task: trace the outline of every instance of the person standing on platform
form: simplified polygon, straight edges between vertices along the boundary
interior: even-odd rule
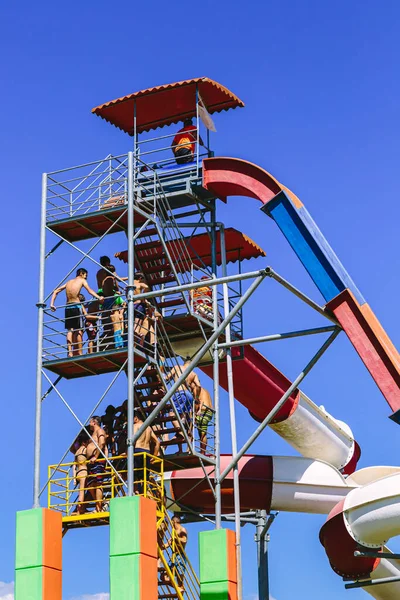
[[[105,432],[101,427],[101,418],[95,415],[91,417],[89,424],[89,429],[91,432],[91,438],[87,446],[88,470],[88,486],[93,499],[96,500],[96,512],[102,512],[102,505],[103,491],[102,487],[105,471],[105,461],[98,462],[99,457],[104,459],[103,455],[108,457],[108,450],[106,446],[106,436]]]
[[[193,120],[190,117],[183,122],[183,128],[178,131],[173,140],[171,147],[175,157],[177,164],[186,164],[194,161],[195,148],[197,140],[197,129],[193,124]],[[199,141],[200,145],[204,146],[203,140],[199,136]]]
[[[135,442],[135,468],[134,479],[137,484],[135,485],[137,494],[143,494],[144,490],[145,469],[148,469],[153,460],[148,461],[147,454],[152,454],[156,458],[159,454],[161,444],[149,425]],[[136,434],[143,424],[137,407],[134,411],[134,417],[133,434]]]
[[[68,281],[63,285],[55,289],[51,298],[50,309],[54,312],[56,309],[54,303],[58,295],[61,291],[65,290],[66,294],[65,321],[65,327],[67,330],[67,347],[68,357],[77,356],[82,355],[82,342],[84,326],[82,305],[79,297],[81,292],[82,288],[86,289],[88,293],[101,302],[105,299],[93,290],[89,287],[87,281],[88,271],[83,268],[79,268],[76,273],[76,277]]]

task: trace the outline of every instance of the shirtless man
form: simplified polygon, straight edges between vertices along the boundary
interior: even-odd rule
[[[93,499],[96,500],[96,512],[102,512],[102,503],[103,493],[102,486],[105,470],[105,462],[97,462],[98,458],[103,458],[103,454],[108,457],[108,450],[106,446],[106,433],[101,427],[101,418],[98,416],[93,416],[90,420],[89,425],[89,429],[91,432],[91,438],[87,446],[88,472],[88,486]]]
[[[139,337],[143,344],[144,339],[148,332],[148,329],[144,326],[144,322],[146,317],[147,307],[147,303],[143,300],[134,301],[134,315],[135,319],[134,324],[134,331]],[[148,285],[145,281],[143,273],[136,271],[134,278],[134,296],[144,293],[148,292],[150,289]]]
[[[151,454],[155,457],[159,456],[160,444],[151,427],[147,427],[135,443],[135,455],[140,453],[141,455],[135,458],[135,482],[137,480],[136,493],[143,494],[144,488],[144,469],[148,467],[147,454]],[[139,415],[137,407],[134,412],[134,418],[133,435],[137,432],[143,424],[143,422]],[[150,464],[154,463],[154,458],[150,459]]]
[[[172,547],[172,557],[169,563],[170,570],[176,572],[176,578],[179,586],[179,590],[183,595],[184,591],[184,580],[187,560],[185,550],[188,539],[188,534],[186,528],[182,526],[180,517],[176,515],[171,519],[173,527],[172,535],[168,542],[163,546],[163,550],[169,547]]]
[[[209,425],[213,418],[214,414],[212,401],[210,393],[202,387],[200,387],[200,392],[197,399],[195,401],[195,422],[200,438],[200,452],[205,455],[207,450],[207,430]]]
[[[87,278],[88,274],[87,270],[83,268],[79,268],[76,273],[76,277],[66,282],[65,284],[54,290],[51,300],[50,307],[52,311],[56,310],[54,303],[58,295],[61,291],[65,290],[66,294],[66,301],[67,305],[65,309],[65,327],[67,330],[67,345],[68,357],[82,355],[82,342],[84,326],[83,321],[82,305],[79,296],[83,287],[95,298],[102,302],[103,298],[90,288],[87,282]]]
[[[113,334],[115,317],[114,318],[116,300],[117,296],[114,294],[119,293],[119,289],[114,265],[108,264],[107,267],[109,272],[105,272],[105,275],[102,280],[102,292],[104,296],[104,301],[102,307],[102,321],[104,333],[104,337],[107,343],[110,343],[115,337]],[[122,344],[122,336],[121,338],[121,346]]]
[[[96,276],[97,284],[98,288],[98,292],[105,296],[107,295],[103,293],[103,283],[104,279],[110,275],[109,271],[109,267],[111,264],[111,259],[107,256],[101,256],[99,260],[100,264],[101,264],[102,268],[97,271]],[[120,277],[117,275],[114,276],[120,281],[127,281],[128,277]]]
[[[192,432],[191,416],[194,402],[194,393],[197,396],[200,390],[200,386],[197,375],[192,370],[186,378],[184,382],[178,388],[172,397],[176,409],[183,423],[187,428],[189,436],[191,436]],[[172,379],[176,382],[186,369],[190,362],[189,357],[184,364],[174,366],[166,377],[167,382]],[[178,448],[178,452],[182,454],[182,444],[183,436],[182,432],[177,432],[176,437]],[[180,428],[178,421],[173,421],[172,425],[176,428]]]

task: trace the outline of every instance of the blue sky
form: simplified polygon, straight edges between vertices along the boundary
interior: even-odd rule
[[[105,1],[55,4],[45,0],[37,4],[21,1],[0,7],[2,25],[0,75],[2,81],[0,154],[2,167],[3,232],[0,240],[2,255],[13,276],[12,303],[3,289],[2,401],[4,465],[2,471],[0,581],[13,581],[15,511],[31,507],[39,215],[41,173],[129,151],[131,139],[89,113],[96,104],[146,87],[202,75],[216,79],[237,93],[246,103],[246,108],[214,117],[218,132],[212,138],[217,154],[247,158],[268,170],[302,199],[397,345],[399,341],[398,304],[400,289],[398,274],[398,190],[399,138],[398,100],[400,92],[398,39],[400,7],[394,0],[379,4],[370,0],[328,3],[315,0],[252,2],[154,2],[148,9],[123,1],[115,5]],[[351,426],[363,452],[360,465],[398,464],[399,430],[387,417],[391,412],[343,333],[302,387],[314,401]],[[281,513],[271,531],[270,558],[271,592],[276,599],[319,597],[334,600],[349,598],[341,580],[331,570],[317,536],[325,517]],[[75,532],[64,539],[64,600],[104,600],[108,587],[107,529]],[[321,299],[272,221],[260,216],[256,201],[236,198],[220,209],[219,219],[244,231],[267,251],[267,263],[321,303]],[[269,281],[253,299],[245,314],[245,331],[251,336],[314,323],[314,316]],[[43,464],[56,461],[73,434],[74,426],[55,397],[49,397],[44,416]],[[315,350],[315,341],[285,341],[260,349],[289,376],[294,377]],[[65,387],[83,418],[108,381],[106,376]],[[251,600],[256,592],[255,550],[252,530],[247,525],[243,533],[245,598]],[[253,451],[268,454],[293,454],[290,447],[268,430],[256,444]],[[239,438],[242,443],[255,427],[245,410],[238,405]],[[54,255],[51,276],[62,275],[75,256]],[[189,550],[196,562],[196,527],[190,527]],[[0,600],[10,600],[13,588],[0,584]],[[223,448],[229,451],[227,421]],[[355,600],[366,595],[359,590],[350,593]],[[124,241],[117,240],[115,250],[124,249]],[[390,548],[400,551],[400,545],[394,540]]]

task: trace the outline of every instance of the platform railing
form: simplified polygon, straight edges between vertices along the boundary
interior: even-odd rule
[[[121,294],[105,298],[105,301],[114,299],[117,303],[109,309],[105,308],[96,300],[83,302],[76,304],[80,312],[78,319],[80,323],[78,328],[71,329],[70,325],[75,326],[76,317],[72,316],[65,318],[65,311],[70,305],[58,306],[55,312],[45,311],[43,342],[43,361],[49,361],[60,360],[112,350],[118,350],[122,351],[127,348],[127,308],[125,296]],[[156,360],[158,347],[157,318],[154,314],[154,308],[150,303],[144,319],[135,323],[135,346],[138,351]]]
[[[128,155],[124,154],[116,156],[109,155],[103,159],[52,172],[47,174],[46,223],[87,215],[91,213],[127,205]],[[153,205],[150,214],[155,211],[155,198],[159,195],[159,187],[161,181],[165,191],[175,186],[184,185],[191,181],[198,181],[200,176],[201,160],[209,154],[199,156],[199,169],[193,163],[180,165],[176,164],[175,159],[171,158],[156,165],[151,165],[148,161],[150,157],[146,154],[143,159],[138,154],[135,158],[134,174],[135,200],[146,211],[146,206]]]
[[[109,516],[109,503],[111,499],[125,495],[125,482],[127,478],[127,459],[126,455],[97,459],[93,464],[90,460],[79,463],[74,461],[48,467],[48,508],[61,513],[64,522],[70,522],[84,520],[103,519]],[[163,460],[148,453],[135,453],[134,479],[135,483],[135,494],[152,499],[163,505],[164,489],[164,481]]]

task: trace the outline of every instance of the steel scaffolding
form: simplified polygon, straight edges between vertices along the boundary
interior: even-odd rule
[[[35,432],[33,503],[37,508],[45,491],[49,493],[49,505],[57,509],[57,486],[64,486],[60,503],[66,528],[108,523],[108,510],[73,518],[77,503],[71,486],[70,463],[64,462],[71,446],[71,441],[60,460],[52,465],[46,482],[41,482],[41,413],[53,391],[77,422],[77,431],[83,430],[94,441],[87,423],[108,396],[116,381],[125,374],[127,378],[126,459],[121,464],[98,447],[108,478],[105,488],[110,490],[110,498],[122,493],[131,496],[135,493],[136,462],[135,443],[149,426],[162,444],[163,470],[200,467],[215,499],[215,528],[221,528],[224,519],[220,485],[233,470],[234,510],[239,588],[238,595],[241,600],[241,526],[244,517],[241,511],[238,463],[336,338],[341,329],[330,313],[267,266],[242,274],[240,255],[238,272],[228,274],[225,226],[216,219],[217,199],[202,186],[202,155],[199,151],[200,122],[197,114],[197,151],[192,164],[182,166],[166,158],[165,136],[140,140],[137,131],[133,132],[134,149],[128,153],[43,175],[41,213]],[[246,345],[323,333],[329,336],[295,379],[289,388],[240,449],[237,442],[233,348],[243,349]],[[65,342],[64,318],[59,315],[67,305],[58,305],[56,312],[51,312],[48,305],[53,289],[58,288],[86,261],[114,276],[110,269],[101,265],[93,256],[109,236],[118,232],[126,234],[128,251],[115,253],[125,259],[128,266],[127,282],[119,280],[125,336],[119,346],[110,331],[111,310],[97,308],[99,322],[96,337],[87,352]],[[243,309],[251,296],[274,280],[330,322],[327,326],[262,335],[246,339],[243,330]],[[190,373],[200,365],[213,365],[213,412],[205,450],[197,436],[194,410],[188,420],[176,404],[176,394]],[[113,376],[85,419],[79,416],[59,388],[60,381],[108,373]],[[220,368],[226,368],[228,385],[231,463],[221,471],[221,429]],[[273,519],[261,512],[250,517],[257,526],[261,594],[268,588],[266,566],[266,532]],[[62,279],[54,285],[47,277],[47,266],[62,245],[79,256]],[[210,247],[210,260],[198,255],[191,244],[198,231],[203,231]],[[170,453],[171,440],[165,438],[169,423],[174,433],[180,432],[185,451]],[[148,311],[146,328],[138,335],[135,307],[138,302],[145,303]],[[151,289],[136,294],[135,277],[142,270]],[[201,311],[193,298],[205,285],[211,292]],[[168,372],[189,356],[186,366],[176,378],[168,379]],[[139,409],[144,424],[134,433],[134,409]],[[173,501],[185,511],[184,496]],[[90,302],[83,300],[81,305],[89,309]],[[208,516],[198,513],[197,517],[209,520]],[[206,156],[211,153],[208,138]],[[151,150],[142,151],[145,143]]]

